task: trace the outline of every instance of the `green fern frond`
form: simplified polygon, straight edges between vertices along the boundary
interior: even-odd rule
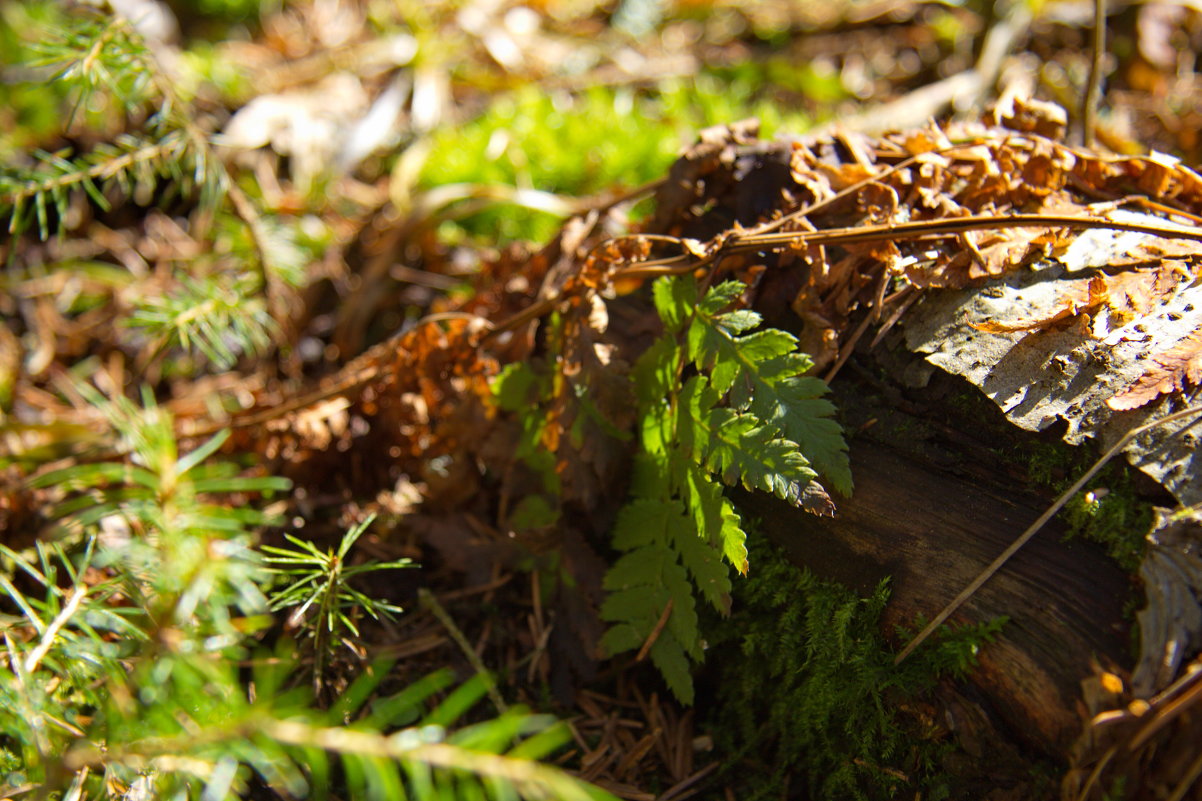
[[[761,489],[796,504],[802,488],[816,476],[796,444],[777,436],[777,430],[754,415],[718,405],[721,397],[704,376],[694,376],[686,382],[679,396],[681,414],[678,420],[676,438],[692,459],[718,475],[728,484],[742,483],[749,489]]]
[[[852,482],[847,453],[840,426],[833,418],[834,405],[821,397],[826,393],[826,384],[819,379],[802,375],[814,365],[808,355],[797,351],[799,342],[792,334],[775,329],[749,332],[762,323],[760,314],[747,310],[721,312],[741,294],[742,286],[736,282],[725,282],[715,288],[700,302],[688,332],[689,357],[699,370],[709,370],[714,389],[720,394],[729,393],[730,408],[752,414],[784,439],[796,443],[801,453],[835,489],[848,496],[852,491]]]
[[[545,446],[545,433],[548,423],[542,404],[551,389],[550,382],[529,363],[522,362],[506,365],[493,381],[491,386],[493,395],[499,408],[506,411],[518,413],[520,431],[514,457],[524,463],[540,477],[546,491],[554,496],[560,494],[561,482],[555,468],[556,458],[554,453]]]
[[[614,623],[601,639],[601,646],[611,654],[640,648],[663,614],[668,614],[667,626],[660,630],[648,653],[675,695],[685,703],[692,703],[693,690],[689,667],[691,661],[700,661],[701,653],[696,606],[685,569],[677,562],[675,553],[667,547],[647,546],[628,553],[612,566],[603,585],[609,593],[601,609],[601,619]]]
[[[761,316],[748,310],[725,311],[745,289],[736,282],[722,283],[700,298],[693,277],[657,280],[651,291],[666,333],[644,352],[633,370],[639,405],[641,454],[635,461],[630,501],[619,514],[613,534],[614,547],[625,553],[608,571],[604,585],[611,593],[602,608],[602,617],[613,625],[601,643],[610,654],[650,647],[648,652],[678,698],[687,703],[692,699],[690,660],[699,661],[703,651],[694,592],[723,614],[729,612],[731,583],[723,559],[744,574],[748,568],[745,528],[737,512],[724,496],[719,481],[771,492],[790,503],[799,504],[803,489],[818,476],[809,461],[810,451],[800,447],[785,431],[806,438],[839,486],[851,490],[845,449],[838,426],[829,417],[834,408],[817,399],[824,387],[800,376],[811,365],[790,334],[772,329],[758,332]],[[698,373],[682,380],[685,368],[691,365]]]

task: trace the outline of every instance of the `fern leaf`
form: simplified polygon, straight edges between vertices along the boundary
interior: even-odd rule
[[[617,654],[639,649],[647,637],[635,624],[627,622],[619,622],[609,628],[599,642],[600,647],[605,654]]]
[[[728,570],[722,562],[722,554],[702,540],[687,518],[682,515],[679,519],[680,523],[671,529],[674,536],[673,544],[692,578],[695,585],[706,599],[715,609],[724,614],[729,613],[731,584],[728,574]]]
[[[743,284],[735,281],[727,281],[711,288],[697,304],[697,312],[702,315],[712,317],[738,300],[745,288]],[[684,279],[683,283],[695,285],[695,279],[691,277]],[[758,324],[759,317],[753,312],[748,313],[755,315]],[[696,296],[695,288],[692,292],[692,297]]]
[[[672,460],[667,454],[652,454],[644,452],[635,456],[631,471],[631,484],[633,498],[645,498],[657,501],[671,496],[672,490],[671,479],[674,475]]]
[[[833,419],[834,405],[822,398],[828,388],[822,380],[802,375],[814,365],[807,355],[797,351],[798,340],[789,333],[773,329],[744,334],[760,324],[759,314],[744,310],[718,313],[738,297],[742,285],[727,281],[710,292],[701,304],[688,332],[689,356],[698,369],[709,373],[711,385],[720,395],[730,392],[730,405],[737,410],[751,413],[766,425],[774,427],[783,439],[796,443],[806,458],[836,490],[848,496],[853,490],[846,445],[839,424]]]
[[[659,403],[646,409],[641,420],[641,441],[644,452],[651,455],[667,456],[676,448],[675,437],[679,428],[678,416],[675,410],[667,403]]]
[[[749,567],[748,551],[746,545],[746,531],[741,518],[729,500],[722,498],[722,525],[720,531],[720,539],[722,544],[723,556],[743,575],[747,574]]]
[[[626,645],[628,650],[633,650],[646,641],[655,630],[660,616],[667,607],[670,600],[673,605],[666,631],[671,631],[678,640],[684,635],[692,634],[690,647],[686,648],[695,658],[700,659],[697,630],[686,631],[688,618],[692,617],[695,626],[696,620],[696,610],[691,608],[692,615],[676,609],[673,596],[665,586],[642,585],[615,592],[608,596],[601,609],[602,619],[631,626],[637,637]],[[687,584],[683,569],[675,565],[679,572],[679,581]],[[603,637],[602,644],[608,648],[612,643]],[[647,610],[653,610],[657,614],[645,615]],[[691,596],[686,602],[692,607]],[[609,650],[611,654],[617,651]]]
[[[738,413],[726,408],[712,409],[704,423],[712,436],[711,445],[706,457],[706,466],[720,474],[726,483],[733,484],[739,481],[747,488],[767,491],[795,505],[799,502],[801,491],[816,475],[798,450],[796,444],[777,436],[774,428],[761,425],[754,416]]]
[[[517,362],[504,366],[491,383],[491,390],[499,408],[513,412],[520,411],[531,403],[532,391],[537,385],[539,377],[527,362]]]
[[[783,437],[797,443],[801,451],[823,477],[842,494],[851,495],[852,484],[846,444],[839,424],[834,420],[835,408],[833,403],[823,397],[829,388],[821,379],[801,375],[813,365],[808,356],[798,353],[788,353],[761,363],[757,370],[744,370],[741,381],[735,382],[731,390],[730,401],[732,407],[749,412],[778,429]],[[747,351],[741,344],[737,347],[746,355]]]
[[[632,374],[638,402],[641,407],[663,402],[664,398],[670,395],[678,381],[679,356],[676,342],[670,337],[661,337],[642,354],[637,361]]]
[[[748,569],[746,535],[742,521],[732,504],[723,494],[721,485],[714,481],[700,465],[691,462],[684,471],[685,481],[682,492],[686,505],[692,512],[697,531],[703,539],[718,550],[728,563],[742,574],[746,574]]]
[[[671,691],[682,703],[689,704],[693,703],[694,691],[690,671],[690,661],[688,652],[670,631],[663,630],[649,651],[652,662],[664,677]],[[639,649],[648,637],[632,624],[620,623],[607,630],[601,641],[601,647],[608,653],[615,654]]]
[[[791,354],[798,357],[796,361],[805,363],[796,372],[803,371],[810,366],[807,359],[799,354],[792,354],[798,342],[790,333],[773,329],[760,331],[737,338],[730,334],[732,330],[719,324],[712,324],[700,317],[695,320],[691,330],[690,356],[700,368],[709,370],[714,387],[721,395],[733,389],[732,404],[742,408],[763,389],[773,386],[768,377],[761,375],[764,362]]]
[[[681,411],[678,432],[681,442],[691,444],[695,459],[721,475],[726,483],[733,484],[740,481],[749,489],[756,488],[771,492],[796,505],[802,488],[816,476],[795,444],[778,436],[774,427],[764,425],[753,414],[739,413],[729,408],[716,406],[718,395],[703,376],[696,376],[687,381],[681,393]]]
[[[848,496],[852,493],[853,485],[846,442],[840,425],[833,418],[835,411],[834,404],[821,396],[828,390],[824,381],[810,377],[794,377],[782,382],[769,390],[757,393],[748,410],[756,416],[779,428],[785,438],[794,442],[821,476],[841,494]]]
[[[802,375],[813,365],[790,333],[759,329],[761,316],[750,310],[725,311],[745,289],[737,282],[724,282],[699,299],[696,280],[686,277],[656,281],[651,294],[666,331],[640,358],[634,368],[642,450],[633,463],[632,500],[619,512],[612,544],[625,553],[609,570],[603,583],[609,594],[601,609],[602,618],[613,624],[601,642],[610,654],[642,648],[654,636],[648,652],[677,697],[688,703],[693,695],[688,663],[702,657],[694,592],[723,614],[729,612],[731,585],[726,561],[743,574],[749,569],[744,524],[716,480],[770,492],[798,506],[804,489],[817,475],[808,458],[811,453],[839,490],[850,491],[845,448],[822,382]],[[691,363],[698,371],[681,384],[684,368]]]
[[[659,546],[666,546],[677,554],[703,595],[718,610],[725,613],[729,608],[730,581],[721,560],[723,554],[704,539],[706,532],[721,530],[723,510],[721,490],[699,470],[693,470],[696,479],[707,482],[713,493],[702,499],[700,493],[694,496],[705,505],[714,507],[715,519],[704,527],[698,525],[696,520],[679,500],[635,499],[620,510],[614,537],[614,546],[623,550],[638,549],[626,554],[614,566],[611,574],[628,582],[652,582],[658,580],[659,565],[638,562],[649,557],[639,546],[649,541]],[[632,560],[630,565],[622,564],[626,560]]]
[[[671,691],[683,704],[692,704],[694,693],[687,650],[668,633],[664,632],[651,648],[649,654],[653,663],[664,677]]]
[[[686,569],[678,563],[673,549],[660,545],[649,545],[630,552],[619,559],[607,574],[603,585],[609,592],[601,608],[602,620],[631,626],[639,636],[637,645],[631,646],[633,641],[622,634],[624,650],[633,650],[649,637],[670,602],[672,608],[665,631],[670,631],[690,656],[699,660],[701,656],[697,613]],[[617,643],[603,637],[602,644],[611,653],[618,653],[611,648]]]
[[[652,287],[654,304],[667,332],[676,333],[682,329],[697,304],[697,291],[696,282],[663,280],[655,282]]]

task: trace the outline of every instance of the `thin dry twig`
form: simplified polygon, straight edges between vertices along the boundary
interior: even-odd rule
[[[1094,147],[1096,143],[1097,112],[1101,91],[1101,76],[1105,51],[1106,13],[1106,0],[1094,0],[1094,17],[1092,34],[1092,57],[1086,90],[1082,102],[1083,142],[1088,147]]]
[[[674,599],[670,599],[656,624],[637,654],[635,661],[640,662],[646,658],[648,653],[664,629],[670,617],[674,603]]]
[[[475,671],[484,678],[489,697],[499,713],[505,713],[509,708],[497,689],[491,673],[483,663],[480,657],[472,647],[462,632],[431,591],[421,588],[418,593],[421,605],[432,613],[442,624],[459,647]]]
[[[656,801],[681,801],[697,792],[696,788],[690,790],[692,787],[717,769],[721,763],[717,762],[712,762],[674,785],[662,794]]]
[[[614,280],[645,280],[662,276],[680,275],[712,267],[727,255],[810,245],[843,244],[940,238],[970,231],[1025,228],[1109,229],[1149,234],[1165,238],[1202,241],[1202,230],[1170,223],[1162,225],[1067,215],[1016,214],[1005,216],[984,215],[806,231],[743,232],[734,236],[720,235],[703,250],[709,255],[697,257],[683,239],[658,235],[654,240],[678,244],[682,251],[680,255],[641,262],[616,270],[612,276]],[[357,390],[381,376],[392,364],[386,356],[397,348],[410,329],[374,346],[350,363],[327,386],[272,407],[240,416],[224,422],[180,431],[181,436],[200,437],[211,435],[223,429],[253,427],[330,398]],[[578,288],[560,292],[531,304],[521,311],[490,327],[480,338],[480,344],[518,328],[551,312],[578,292]],[[447,320],[447,314],[435,314],[419,320],[417,326]],[[624,239],[638,239],[648,235],[635,234],[606,241],[611,243]],[[772,229],[784,221],[773,221]]]

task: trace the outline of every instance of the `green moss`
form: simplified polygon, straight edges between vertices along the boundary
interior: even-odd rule
[[[233,107],[241,106],[255,96],[255,89],[248,73],[241,65],[229,58],[227,50],[217,44],[202,40],[198,40],[190,43],[188,48],[180,53],[177,89],[185,96],[191,97],[198,94],[202,85],[209,87],[226,103]]]
[[[726,768],[724,779],[741,799],[777,798],[804,785],[807,796],[832,800],[922,796],[927,799],[950,798],[953,782],[940,769],[943,758],[955,746],[935,734],[935,727],[899,710],[920,700],[940,677],[962,675],[973,667],[978,646],[995,636],[1003,621],[945,632],[941,639],[896,667],[893,652],[880,633],[879,619],[890,594],[885,582],[864,599],[842,586],[819,578],[788,563],[774,546],[753,546],[750,577],[735,584],[735,615],[717,626],[716,644],[707,654],[719,701],[710,722]]]
[[[754,116],[760,118],[764,137],[784,127],[798,132],[809,125],[805,115],[780,111],[767,95],[758,94],[749,81],[708,71],[689,81],[666,81],[650,89],[594,87],[582,92],[551,92],[530,85],[496,98],[482,115],[461,126],[435,131],[418,186],[424,190],[449,184],[476,184],[527,187],[568,196],[590,195],[620,186],[634,187],[662,178],[682,148],[695,141],[698,129]],[[457,221],[468,233],[492,240],[546,240],[558,230],[562,219],[544,210],[505,204]]]
[[[1112,461],[1079,492],[1069,500],[1059,517],[1067,526],[1066,539],[1081,538],[1102,545],[1109,556],[1129,573],[1138,570],[1145,548],[1145,536],[1152,523],[1152,504],[1140,497],[1131,468],[1120,462]],[[1092,466],[1097,456],[1091,449],[1070,447],[1052,443],[1032,443],[1017,448],[1014,455],[1025,463],[1028,477],[1034,483],[1059,494]]]

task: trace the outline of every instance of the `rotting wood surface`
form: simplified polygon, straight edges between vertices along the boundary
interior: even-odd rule
[[[972,461],[989,443],[974,442],[975,431],[950,431],[955,440],[933,455],[929,443],[891,434],[903,423],[910,427],[930,425],[893,409],[881,410],[885,420],[850,440],[856,488],[853,498],[840,500],[836,518],[816,518],[760,493],[740,495],[740,507],[760,518],[762,528],[800,565],[866,593],[884,577],[891,577],[892,598],[883,623],[889,633],[899,626],[913,627],[918,614],[929,619],[1042,512],[1048,501],[987,463]],[[952,623],[980,623],[1003,615],[1010,618],[997,642],[985,646],[967,682],[986,702],[986,715],[998,735],[1064,760],[1083,725],[1080,708],[1081,682],[1097,673],[1099,666],[1124,674],[1130,669],[1129,628],[1122,611],[1133,590],[1130,578],[1096,547],[1084,542],[1062,542],[1064,528],[1053,521],[954,615]],[[866,401],[844,391],[838,403],[860,407],[851,413],[867,416]]]

